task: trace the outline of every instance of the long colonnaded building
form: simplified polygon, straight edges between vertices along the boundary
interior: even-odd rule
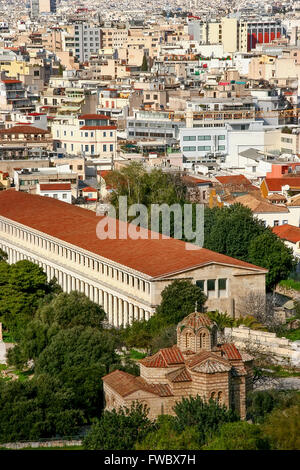
[[[13,263],[26,259],[38,264],[47,274],[49,280],[55,276],[65,292],[76,290],[84,293],[93,301],[102,305],[107,315],[109,324],[117,327],[131,323],[135,320],[149,319],[155,311],[156,306],[160,303],[162,290],[175,279],[189,279],[200,286],[208,297],[206,307],[211,310],[226,311],[234,317],[238,315],[240,304],[251,290],[264,295],[266,270],[248,263],[203,248],[187,250],[184,242],[170,238],[152,239],[150,230],[148,239],[99,239],[96,232],[100,217],[90,210],[80,208],[55,199],[16,191],[11,189],[0,192],[0,248],[8,253],[8,262]],[[116,221],[118,235],[121,224],[127,229],[129,224]]]

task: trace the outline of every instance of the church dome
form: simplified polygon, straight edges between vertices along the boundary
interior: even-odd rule
[[[193,312],[184,318],[177,326],[177,345],[184,354],[190,354],[197,353],[203,350],[207,350],[211,351],[217,344],[217,325],[211,320],[207,314],[198,312]]]

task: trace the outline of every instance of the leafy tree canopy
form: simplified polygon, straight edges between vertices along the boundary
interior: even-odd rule
[[[154,429],[154,425],[147,417],[148,411],[146,406],[139,403],[133,403],[130,408],[125,407],[118,410],[104,411],[100,419],[95,421],[90,431],[84,439],[84,448],[90,450],[132,450],[136,442],[143,439],[150,430]]]
[[[262,431],[259,426],[245,422],[239,421],[241,422],[226,423],[221,426],[216,436],[203,447],[204,450],[270,450],[270,445],[269,440],[265,437],[263,435]]]

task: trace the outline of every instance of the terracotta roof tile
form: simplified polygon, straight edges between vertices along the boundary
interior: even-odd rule
[[[170,388],[168,384],[154,384],[146,382],[143,378],[134,376],[125,372],[118,370],[116,370],[111,373],[107,375],[102,378],[103,382],[105,383],[120,395],[124,397],[128,396],[137,391],[142,390],[149,393],[163,397],[169,396],[173,395]]]
[[[51,133],[47,130],[46,130],[29,125],[19,125],[6,129],[2,129],[0,130],[0,134],[8,135],[9,134],[49,134]]]
[[[44,183],[40,183],[40,188],[42,191],[61,190],[71,190],[71,184],[69,183],[48,183],[50,184]]]
[[[178,325],[177,328],[181,328],[181,326],[191,327],[195,330],[197,330],[203,326],[208,327],[212,326],[214,322],[209,318],[207,314],[204,313],[194,312],[185,317]]]
[[[225,354],[225,355],[228,360],[240,360],[242,359],[241,355],[239,351],[233,343],[225,343],[220,346],[221,351]]]
[[[276,178],[265,178],[265,181],[267,185],[269,191],[278,192],[282,191],[282,186],[288,185],[292,188],[300,188],[300,176],[290,177],[286,176],[288,177]]]
[[[147,357],[139,361],[141,364],[147,367],[164,368],[175,365],[180,364],[184,364],[184,358],[180,350],[177,346],[172,346],[174,347],[162,349],[152,356]]]
[[[158,239],[151,238],[151,232],[144,229],[140,230],[149,239],[110,239],[100,240],[97,236],[96,231],[97,225],[104,216],[99,216],[92,211],[74,206],[52,198],[47,198],[18,191],[0,191],[0,215],[81,248],[112,261],[128,267],[155,278],[215,263],[244,268],[254,272],[266,273],[267,270],[242,261],[203,248],[197,249],[192,245],[190,249],[186,249],[186,243],[176,239],[164,238],[159,234]],[[127,230],[128,224],[117,220],[116,225],[118,235],[120,225]]]
[[[220,183],[224,185],[237,185],[235,184],[244,185],[252,185],[250,181],[243,175],[230,175],[226,176],[216,176],[216,178],[218,181]]]
[[[273,204],[268,202],[262,198],[257,195],[256,196],[248,194],[242,196],[236,197],[234,200],[235,203],[239,203],[251,209],[255,213],[262,213],[283,212],[288,213],[289,211],[287,207]]]
[[[300,239],[300,228],[289,224],[283,224],[285,225],[277,226],[273,227],[272,230],[278,237],[284,240],[286,240],[293,243],[297,243]]]
[[[189,382],[193,380],[192,379],[188,371],[185,367],[182,368],[178,370],[174,371],[173,371],[167,374],[166,377],[173,383]]]

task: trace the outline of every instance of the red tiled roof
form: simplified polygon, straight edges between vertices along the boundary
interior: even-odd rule
[[[184,326],[194,328],[192,329],[197,330],[203,326],[207,327],[211,327],[214,323],[205,313],[193,312],[186,317],[178,324],[177,328],[179,328],[184,325]]]
[[[47,130],[41,129],[34,126],[28,125],[18,125],[7,129],[2,129],[0,130],[0,134],[6,134],[4,135],[11,134],[47,134],[51,133]]]
[[[225,343],[220,346],[221,351],[225,354],[226,358],[230,360],[240,360],[242,359],[241,355],[236,347],[233,343]]]
[[[173,383],[179,383],[192,381],[192,379],[189,373],[185,367],[182,367],[184,368],[168,373],[166,377]]]
[[[203,184],[210,185],[212,184],[211,181],[192,177],[193,176],[186,175],[182,178],[184,182],[195,184]]]
[[[40,188],[42,191],[60,190],[71,190],[71,184],[69,183],[54,183],[50,184],[42,183],[40,184]]]
[[[90,120],[98,120],[102,119],[109,120],[109,117],[105,115],[101,114],[86,114],[79,116],[79,119]]]
[[[3,83],[7,84],[11,84],[22,83],[20,80],[12,79],[5,79],[0,81],[4,82]]]
[[[172,347],[159,350],[155,355],[147,357],[139,361],[143,365],[147,367],[164,368],[171,366],[180,364],[184,364],[184,358],[179,348],[175,345]]]
[[[230,184],[238,184],[251,185],[251,182],[243,175],[231,175],[227,176],[216,176],[216,178],[220,183],[225,185]]]
[[[266,273],[266,269],[202,248],[196,249],[194,245],[187,244],[180,240],[169,238],[156,234],[158,239],[153,238],[153,232],[141,228],[141,232],[146,239],[122,239],[118,238],[120,227],[127,231],[128,224],[117,219],[116,224],[117,238],[101,240],[97,237],[96,231],[97,225],[104,217],[97,216],[95,212],[74,206],[52,198],[47,198],[18,191],[0,191],[0,215],[91,252],[117,263],[153,277],[158,277],[215,263],[248,269],[255,272]]]
[[[284,240],[286,240],[293,243],[297,243],[300,239],[300,228],[289,224],[283,224],[285,225],[276,226],[272,228],[272,231],[280,238]]]
[[[109,386],[120,395],[124,397],[128,396],[137,391],[142,390],[149,393],[163,397],[169,396],[173,395],[168,384],[154,384],[146,382],[143,378],[134,376],[125,372],[118,370],[116,370],[111,373],[107,375],[102,378],[103,382]]]
[[[41,113],[34,112],[30,113],[27,115],[32,116],[38,116],[45,115],[45,113]]]
[[[114,130],[118,128],[115,126],[89,126],[85,125],[80,128],[80,130]]]
[[[97,192],[97,189],[90,187],[86,187],[81,190],[84,192]]]
[[[273,178],[266,178],[265,181],[267,185],[269,191],[274,191],[274,192],[278,191],[278,192],[282,190],[282,186],[288,185],[292,188],[300,188],[300,177],[296,176],[295,177],[291,177]]]
[[[195,372],[212,373],[221,372],[225,372],[230,370],[232,366],[231,365],[226,358],[222,358],[217,354],[213,352],[209,351],[202,351],[197,354],[186,359],[186,364],[188,368],[194,370]]]

